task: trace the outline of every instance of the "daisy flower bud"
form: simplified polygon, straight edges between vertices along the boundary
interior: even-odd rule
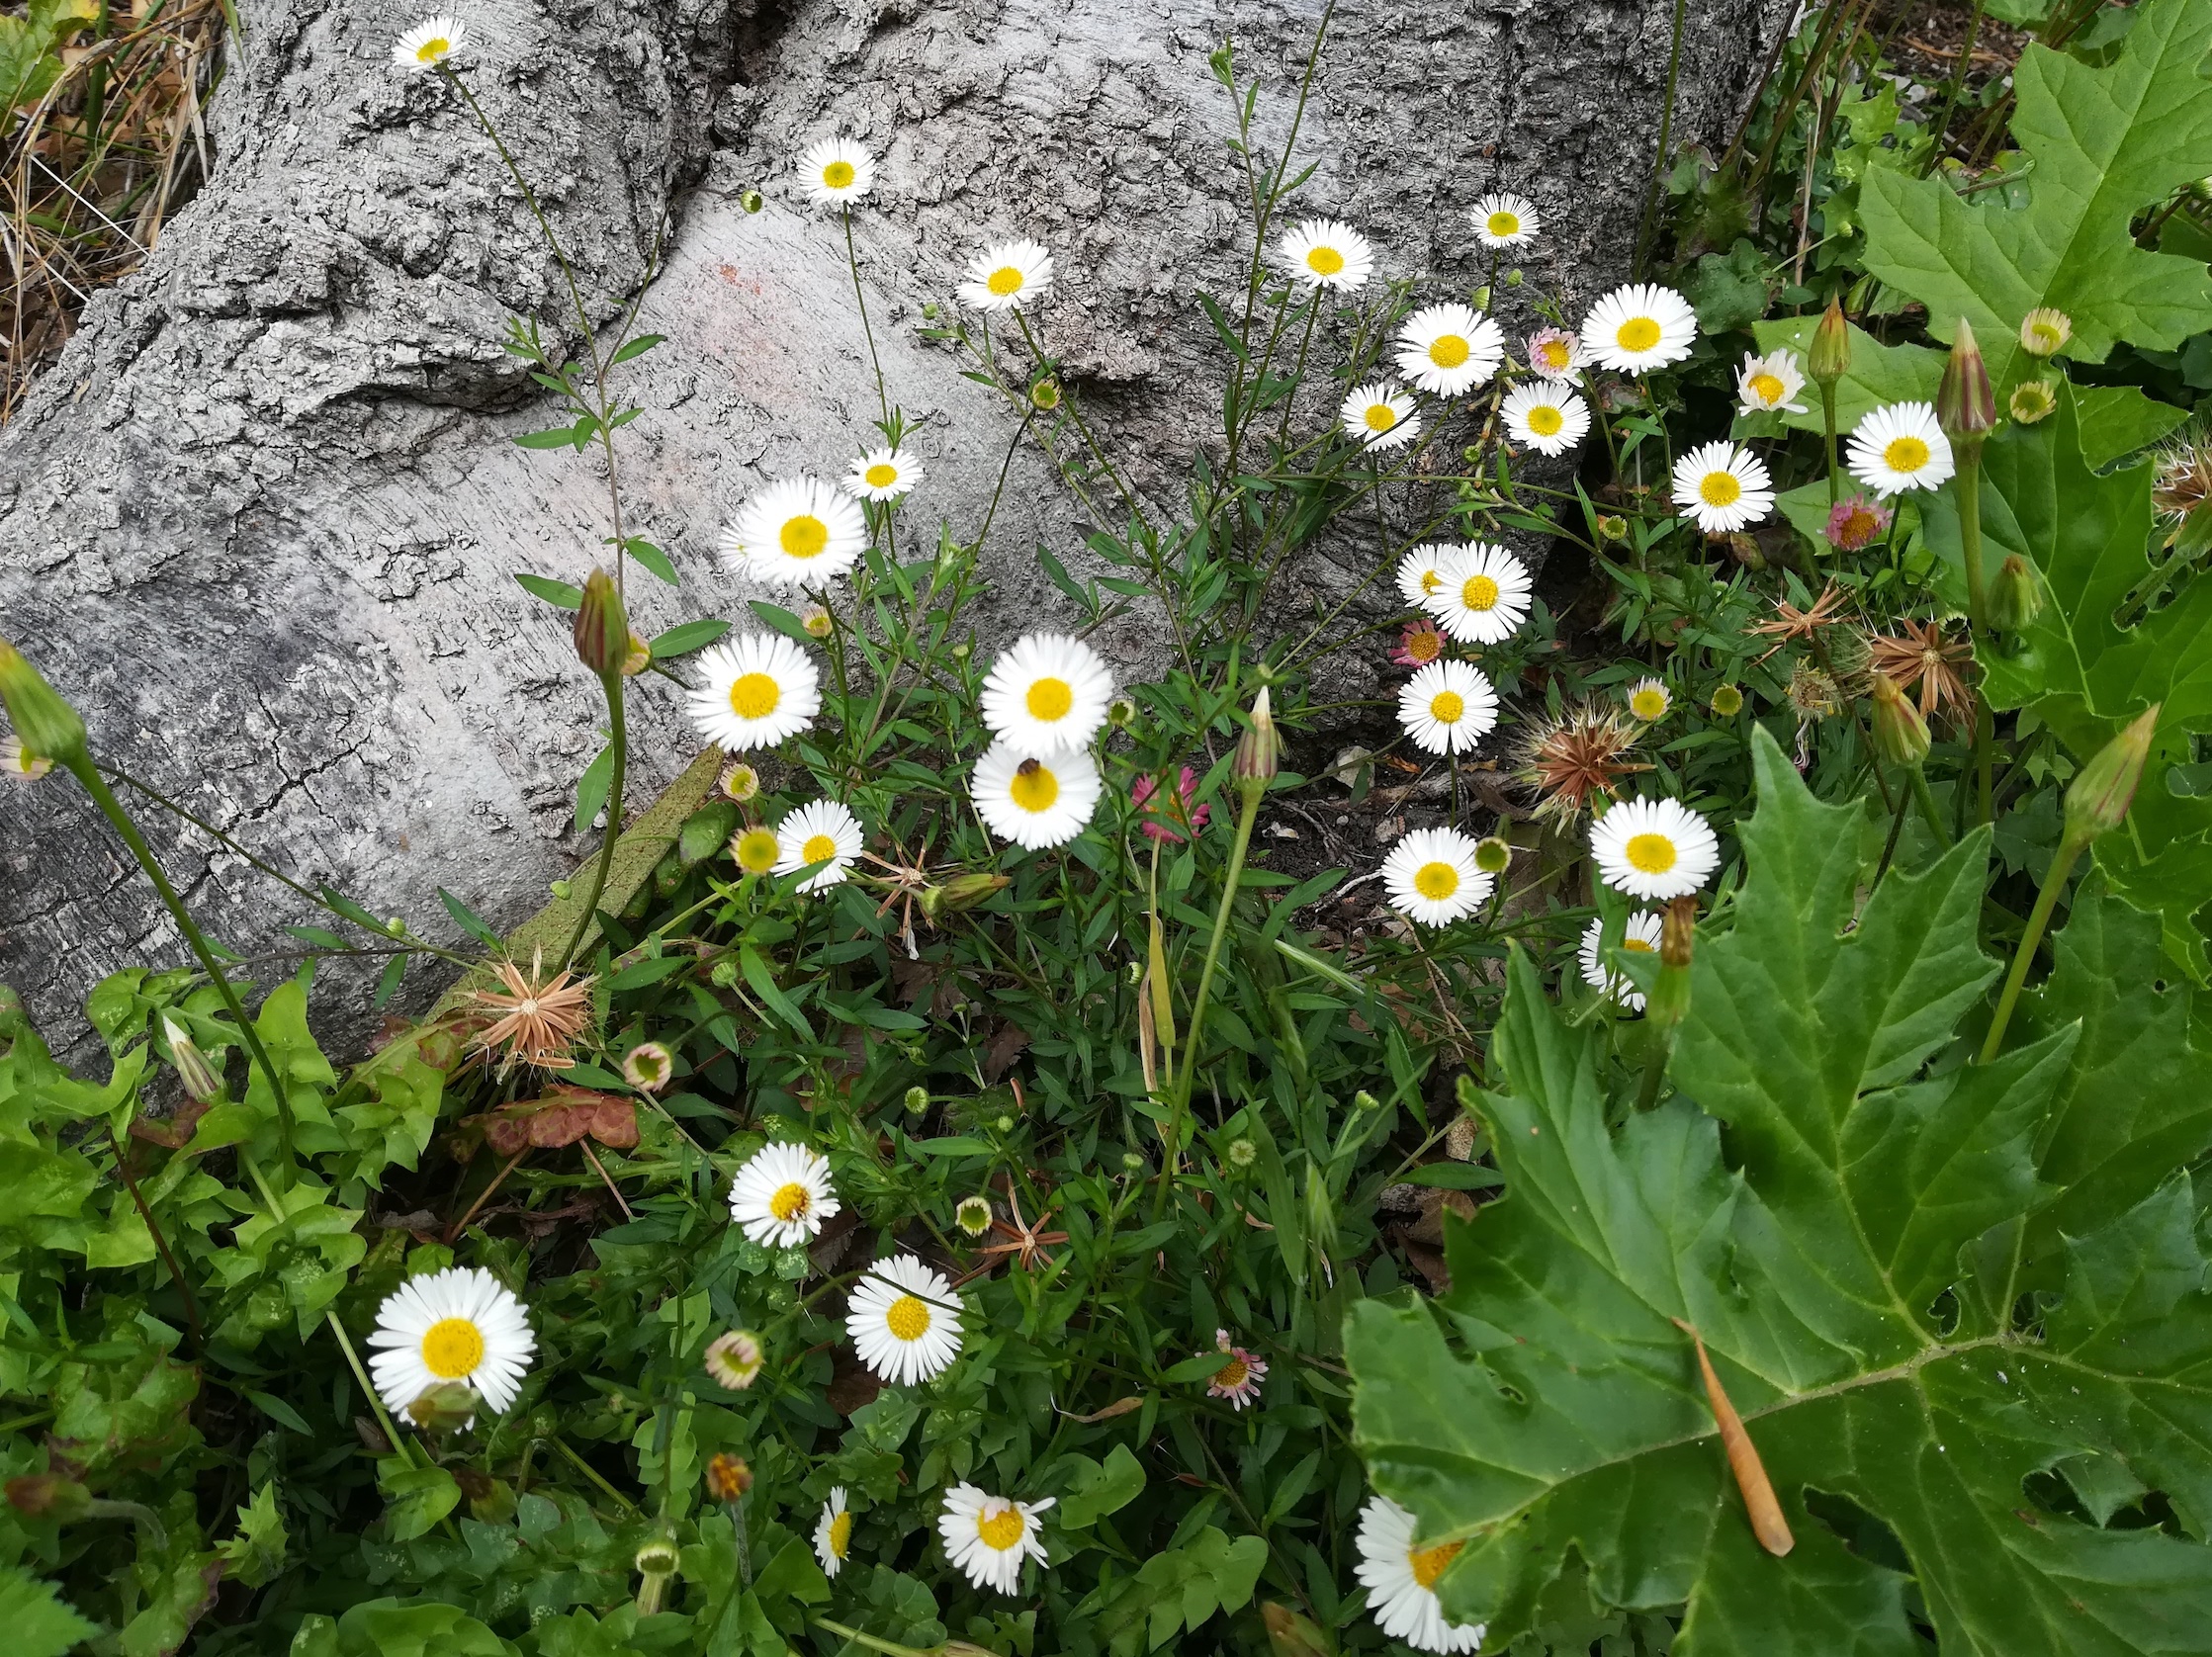
[[[72,766],[85,759],[85,727],[76,712],[12,645],[0,639],[0,701],[4,703],[22,749],[47,760]]]
[[[1719,717],[1730,718],[1741,712],[1743,705],[1743,698],[1739,688],[1731,684],[1725,684],[1715,689],[1710,704],[1713,713]]]
[[[222,1094],[223,1085],[219,1075],[192,1041],[187,1030],[171,1016],[164,1014],[162,1021],[164,1038],[168,1046],[170,1059],[188,1095],[199,1103],[211,1103]]]
[[[1969,322],[1961,316],[1936,400],[1936,412],[1939,424],[1955,446],[1976,448],[1995,424],[1993,396],[1986,366]]]
[[[2013,389],[2008,399],[2008,412],[2015,421],[2024,425],[2035,425],[2055,412],[2057,405],[2056,392],[2050,382],[2040,379],[2030,379],[2022,382]]]
[[[1807,372],[1814,381],[1830,388],[1843,377],[1849,367],[1851,350],[1848,325],[1838,298],[1833,297],[1815,328],[1808,357]]]
[[[1264,791],[1278,773],[1282,739],[1273,721],[1270,688],[1263,685],[1251,709],[1250,724],[1239,739],[1231,773],[1248,794]]]
[[[1503,873],[1510,865],[1512,850],[1511,843],[1495,834],[1483,838],[1476,843],[1474,853],[1474,865],[1483,873],[1494,876]]]
[[[676,1570],[678,1557],[673,1541],[664,1537],[656,1537],[639,1548],[634,1558],[634,1567],[642,1574],[635,1607],[641,1616],[659,1613],[667,1583]]]
[[[994,1217],[989,1199],[981,1195],[970,1195],[960,1200],[955,1211],[955,1220],[961,1230],[969,1237],[979,1238],[989,1231]]]
[[[647,1041],[640,1043],[625,1056],[622,1066],[623,1076],[631,1085],[647,1092],[658,1092],[672,1079],[674,1059],[668,1048],[660,1042]]]
[[[1248,1138],[1239,1137],[1226,1147],[1226,1157],[1231,1166],[1239,1170],[1249,1169],[1257,1162],[1258,1150],[1255,1142]]]
[[[2065,312],[2053,307],[2038,307],[2029,311],[2022,321],[2019,332],[2020,347],[2035,357],[2048,358],[2064,348],[2072,336],[2072,320]]]
[[[736,1391],[748,1390],[757,1377],[764,1361],[764,1351],[757,1336],[751,1331],[741,1329],[727,1332],[710,1343],[703,1353],[702,1364],[709,1376],[726,1389]],[[735,1499],[726,1495],[722,1500]]]
[[[747,189],[740,194],[739,201],[743,211],[750,215],[755,215],[764,210],[765,200],[761,192],[756,189]]]
[[[828,608],[820,603],[810,603],[800,613],[801,625],[810,636],[818,640],[827,640],[835,632],[835,622]]]
[[[1924,719],[1893,679],[1880,671],[1873,675],[1872,699],[1873,703],[1872,735],[1875,747],[1890,764],[1915,768],[1924,761],[1932,741]]]
[[[1030,388],[1029,395],[1032,405],[1040,411],[1049,412],[1057,408],[1062,400],[1062,390],[1056,377],[1046,376],[1038,379]]]
[[[760,790],[760,778],[754,767],[742,761],[734,761],[723,769],[717,783],[724,796],[735,803],[744,804],[754,798]]]
[[[1889,529],[1894,517],[1892,509],[1862,495],[1854,494],[1838,501],[1831,509],[1822,534],[1840,551],[1859,551],[1874,543]]]
[[[975,908],[1012,884],[1012,877],[1002,874],[970,871],[953,877],[943,883],[926,887],[918,900],[926,916],[933,920],[946,914],[962,913]]]
[[[904,1099],[905,1106],[910,1114],[921,1115],[929,1109],[930,1099],[928,1090],[918,1085],[907,1090]]]
[[[579,661],[602,679],[620,672],[628,658],[631,635],[624,607],[610,575],[602,568],[594,568],[586,581],[573,628],[573,639]]]
[[[463,1381],[444,1381],[429,1387],[409,1402],[402,1412],[413,1425],[427,1436],[437,1437],[466,1428],[472,1421],[482,1401],[474,1389]]]
[[[1991,623],[2000,633],[2023,634],[2044,609],[2045,589],[2036,568],[2018,554],[2006,556],[2000,567],[1991,590],[1990,612]]]
[[[51,759],[34,752],[16,736],[10,734],[0,737],[0,774],[15,782],[33,782],[49,773],[54,766]]]
[[[2155,703],[2085,764],[2071,784],[2065,800],[2065,830],[2068,837],[2087,842],[2117,828],[2125,821],[2147,761],[2150,744],[2156,729],[2160,707]]]

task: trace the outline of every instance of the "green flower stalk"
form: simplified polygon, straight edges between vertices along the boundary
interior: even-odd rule
[[[611,773],[605,807],[605,825],[590,883],[560,964],[572,963],[589,929],[610,871],[614,850],[621,831],[627,763],[627,741],[624,676],[630,634],[625,608],[613,582],[604,569],[594,568],[585,585],[573,633],[579,661],[599,678],[609,715]]]
[[[1808,374],[1820,388],[1829,488],[1829,503],[1831,512],[1838,500],[1840,478],[1838,461],[1835,388],[1848,369],[1850,358],[1849,328],[1838,298],[1831,296],[1830,302],[1814,331],[1809,352]]]
[[[1968,592],[1969,618],[1978,647],[1987,648],[1991,641],[1979,506],[1982,447],[1996,421],[1991,383],[1970,323],[1961,316],[1935,404],[1938,421],[1952,446],[1957,468],[1957,502]],[[1986,696],[1978,697],[1971,769],[1976,773],[1977,821],[1986,825],[1992,820],[1992,764],[1993,719]]]
[[[1698,899],[1693,895],[1672,900],[1663,916],[1659,951],[1660,973],[1647,999],[1646,1015],[1652,1027],[1637,1103],[1638,1110],[1649,1110],[1657,1103],[1676,1031],[1689,1010]]]

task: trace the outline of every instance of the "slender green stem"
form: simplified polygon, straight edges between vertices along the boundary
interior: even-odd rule
[[[1644,270],[1656,229],[1656,218],[1667,169],[1685,26],[1687,0],[1675,0],[1662,117],[1652,171],[1639,223],[1634,268],[1639,276]]]
[[[1912,791],[1924,819],[1939,844],[1948,849],[1953,843],[1953,837],[1943,822],[1926,780],[1923,767],[1910,767],[1909,775]]]
[[[97,766],[82,751],[65,763],[124,840],[154,887],[237,1026],[241,1038],[272,1091],[285,1166],[284,1177],[289,1184],[296,1171],[294,1114],[284,1084],[229,980],[131,816],[115,796]]]
[[[2018,943],[1980,1056],[1980,1063],[1987,1064],[1996,1056],[2030,965],[2060,896],[2081,851],[2088,843],[2087,835],[2070,834],[2064,838],[2049,867]]]
[[[1968,592],[1969,617],[1978,654],[1989,646],[1988,602],[1979,504],[1981,473],[1981,449],[1979,441],[1961,446],[1957,476],[1957,495],[1962,549]],[[1988,824],[1992,820],[1991,788],[1993,721],[1985,689],[1978,692],[1971,767],[1977,776],[1977,823]]]
[[[890,415],[885,381],[866,308],[852,231],[850,208],[841,209],[849,268],[855,292],[856,303],[868,347],[879,398],[879,408],[884,424],[889,425]]]
[[[560,959],[564,967],[572,963],[594,919],[600,897],[604,891],[621,826],[627,762],[627,741],[624,681],[619,671],[600,676],[609,711],[612,769],[606,805],[606,822],[591,881],[572,935]]]
[[[1656,1106],[1663,1088],[1666,1066],[1671,1053],[1674,1028],[1671,1024],[1667,1028],[1650,1031],[1650,1042],[1639,1084],[1637,1107],[1639,1112],[1647,1112]]]
[[[131,1166],[125,1141],[116,1134],[111,1122],[107,1129],[119,1174],[184,1302],[193,1352],[197,1358],[205,1345],[199,1308],[188,1279],[182,1270],[154,1214],[144,1198]]]
[[[1869,897],[1878,890],[1892,862],[1900,840],[1907,807],[1911,803],[1912,795],[1909,789],[1900,793],[1891,812],[1891,824],[1877,868],[1869,887]],[[1880,765],[1878,759],[1873,762],[1876,775],[1880,777]]]
[[[1828,499],[1831,512],[1838,503],[1841,474],[1838,462],[1837,425],[1834,384],[1824,382],[1820,387],[1828,485]]]
[[[817,1627],[828,1629],[845,1639],[874,1651],[885,1653],[892,1657],[932,1657],[929,1650],[901,1645],[826,1617],[815,1617],[814,1622]]]
[[[547,1439],[548,1442],[606,1496],[627,1512],[634,1514],[638,1511],[636,1505],[617,1490],[595,1469],[558,1436]]]
[[[341,1348],[344,1357],[395,1453],[411,1467],[415,1464],[410,1443],[399,1432],[367,1373],[335,1310],[326,1308],[326,1321]]]
[[[1928,130],[1933,141],[1925,171],[1932,171],[1944,152],[1945,140],[1984,19],[1986,0],[1975,0],[1967,29],[1946,87],[1940,113]]]

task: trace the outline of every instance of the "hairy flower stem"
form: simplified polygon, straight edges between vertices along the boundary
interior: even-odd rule
[[[1980,1063],[1989,1064],[1997,1054],[2028,970],[2059,898],[2066,887],[2075,864],[2091,836],[2074,831],[2064,837],[2050,865],[2020,938],[1980,1056]]]
[[[197,1358],[204,1347],[205,1341],[199,1308],[188,1279],[182,1270],[154,1214],[145,1199],[130,1164],[129,1151],[110,1123],[107,1129],[119,1173],[184,1303],[193,1352]]]
[[[1839,501],[1841,472],[1838,459],[1837,424],[1834,384],[1822,383],[1820,387],[1828,485],[1828,502],[1831,513]]]
[[[325,1310],[326,1320],[357,1382],[361,1387],[378,1422],[395,1453],[411,1468],[416,1464],[408,1441],[399,1432],[371,1381],[334,1308]]]
[[[1962,445],[1957,474],[1957,493],[1962,549],[1967,583],[1969,617],[1977,652],[1987,648],[1990,641],[1987,592],[1979,505],[1981,471],[1980,444]],[[1987,825],[1992,821],[1992,758],[1993,717],[1989,708],[1985,689],[1977,695],[1977,713],[1971,764],[1976,776],[1978,823]]]
[[[283,1178],[289,1185],[296,1173],[294,1113],[282,1081],[251,1019],[205,938],[127,810],[122,806],[95,764],[82,753],[64,762],[132,851],[167,909],[237,1026],[240,1037],[269,1086],[274,1102],[284,1165]]]
[[[591,925],[610,871],[614,850],[620,833],[627,762],[627,742],[624,682],[619,670],[600,675],[610,717],[611,775],[605,808],[606,822],[591,880],[574,931],[560,959],[563,968],[571,964]]]

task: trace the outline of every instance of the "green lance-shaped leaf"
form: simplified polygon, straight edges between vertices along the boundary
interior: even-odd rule
[[[1417,1512],[1424,1540],[1465,1539],[1438,1589],[1453,1621],[1487,1622],[1496,1649],[1531,1630],[1541,1594],[1579,1555],[1595,1592],[1622,1608],[1685,1608],[1676,1657],[1902,1657],[1927,1650],[1906,1610],[1933,1623],[1943,1650],[2098,1657],[2144,1651],[2212,1652],[2212,1550],[2154,1528],[2102,1528],[2037,1501],[2033,1476],[2054,1469],[2095,1491],[2158,1488],[2200,1535],[2212,1497],[2212,1308],[2186,1181],[2154,1188],[2075,1111],[2078,1092],[2137,1041],[2072,978],[2045,993],[2041,1037],[1987,1066],[1961,1065],[1957,1028],[1996,969],[1976,942],[1987,839],[1977,834],[1914,879],[1891,874],[1852,922],[1860,868],[1856,814],[1814,802],[1771,740],[1758,741],[1759,810],[1744,830],[1749,873],[1730,931],[1701,940],[1667,1104],[1625,1118],[1603,1083],[1603,1034],[1562,1022],[1526,956],[1514,956],[1495,1051],[1501,1085],[1479,1103],[1506,1182],[1506,1199],[1449,1234],[1453,1288],[1435,1308],[1359,1303],[1347,1325],[1358,1436],[1377,1487]],[[1690,1343],[1672,1320],[1696,1326],[1766,1468],[1798,1545],[1783,1559],[1761,1550],[1729,1474]],[[2055,1193],[2037,1159],[2060,1150],[2075,1165],[2111,1169],[2104,1199],[2069,1215],[2069,1238],[2030,1228]],[[2026,1235],[2050,1239],[2042,1325],[2016,1328]],[[1853,1506],[1895,1536],[1917,1586],[1838,1534]],[[2171,1005],[2146,1024],[2175,1068]],[[2145,1124],[2159,1132],[2180,1106],[2165,1094]]]

